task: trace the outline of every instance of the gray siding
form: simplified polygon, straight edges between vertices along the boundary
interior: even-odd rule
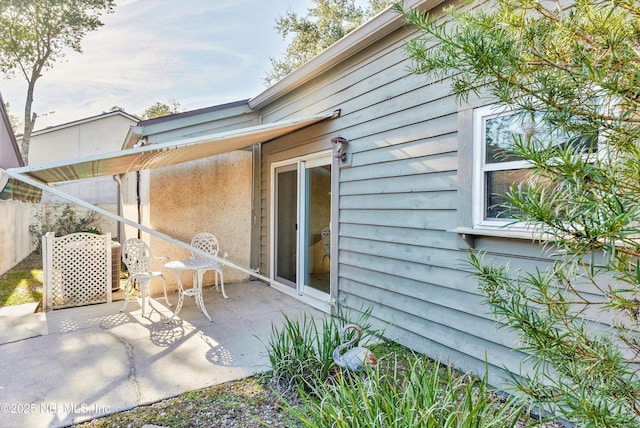
[[[512,350],[517,339],[512,332],[497,329],[469,272],[468,249],[453,228],[470,226],[470,182],[471,163],[469,107],[460,108],[451,94],[448,80],[431,82],[422,77],[407,74],[408,63],[402,47],[404,40],[414,34],[403,28],[282,98],[262,111],[265,122],[341,108],[341,116],[294,135],[264,145],[262,176],[262,271],[268,272],[269,243],[269,166],[275,155],[296,145],[302,150],[326,148],[331,137],[341,135],[348,139],[351,165],[339,169],[338,281],[337,304],[353,313],[372,307],[372,320],[390,339],[462,369],[483,373],[487,356],[493,382],[497,384],[504,368],[517,373],[524,365],[523,354]],[[477,237],[475,247],[487,250],[490,257],[527,268],[547,262],[540,254],[540,248],[528,241]]]

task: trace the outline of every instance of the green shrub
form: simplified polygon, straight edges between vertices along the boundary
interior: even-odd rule
[[[365,376],[343,371],[334,384],[317,382],[310,392],[299,390],[302,400],[302,406],[285,403],[284,408],[306,426],[346,428],[363,427],[395,427],[400,428],[423,427],[443,428],[454,427],[495,427],[514,428],[523,414],[523,408],[501,400],[489,390],[486,380],[469,375],[460,374],[424,357],[416,356],[408,366],[395,362],[390,370],[377,370]]]
[[[306,315],[295,320],[284,315],[284,323],[280,329],[272,324],[271,338],[266,347],[272,367],[271,375],[278,388],[285,388],[280,397],[283,408],[306,427],[396,427],[400,428],[411,427],[498,427],[512,428],[523,415],[523,407],[510,400],[504,401],[490,390],[486,379],[460,373],[398,345],[385,341],[372,344],[362,340],[362,345],[370,348],[378,359],[377,370],[360,373],[354,373],[336,366],[332,357],[333,350],[341,343],[339,332],[344,323],[340,318],[325,317],[320,321]],[[370,329],[370,310],[364,312],[356,322],[366,331]]]
[[[73,233],[85,232],[98,234],[102,234],[100,226],[101,220],[100,215],[94,211],[88,210],[83,216],[74,211],[71,204],[45,204],[40,206],[35,215],[35,222],[28,227],[37,252],[41,252],[42,236],[49,232],[54,232],[56,236],[62,236]]]
[[[334,365],[332,352],[340,343],[339,333],[344,323],[339,318],[325,317],[319,322],[306,314],[300,319],[293,319],[284,314],[284,326],[280,329],[273,325],[270,339],[266,346],[272,369],[273,378],[279,383],[288,388],[302,388],[309,391],[318,382],[324,382],[329,376]],[[370,310],[363,312],[356,321],[365,332],[370,326],[367,321],[370,315]]]

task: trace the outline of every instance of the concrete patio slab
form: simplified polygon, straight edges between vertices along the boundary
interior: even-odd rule
[[[205,306],[214,321],[209,322],[196,306],[193,299],[187,298],[178,318],[170,319],[172,312],[163,300],[150,299],[144,318],[137,302],[129,303],[124,312],[119,312],[123,302],[117,302],[42,313],[28,313],[28,308],[0,311],[0,427],[53,427],[64,426],[175,396],[183,392],[242,378],[270,368],[265,349],[273,324],[280,326],[284,322],[283,313],[290,317],[307,316],[322,318],[322,313],[259,282],[226,284],[227,299],[208,287],[204,291]],[[175,307],[178,295],[173,293],[169,298]]]

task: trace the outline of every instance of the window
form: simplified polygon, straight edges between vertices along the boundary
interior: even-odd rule
[[[530,164],[512,152],[516,138],[527,138],[535,135],[536,142],[543,145],[549,144],[556,147],[566,144],[579,145],[582,150],[590,150],[592,140],[587,138],[573,137],[553,131],[542,121],[542,114],[516,113],[494,105],[479,108],[474,111],[473,148],[473,227],[501,227],[514,222],[508,210],[501,205],[505,202],[504,194],[508,192],[512,184],[524,182],[529,174]]]

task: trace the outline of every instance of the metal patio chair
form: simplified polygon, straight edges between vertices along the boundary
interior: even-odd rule
[[[129,277],[124,287],[125,297],[125,301],[120,311],[123,312],[129,302],[129,291],[133,286],[134,282],[140,285],[142,314],[144,317],[145,309],[145,303],[148,292],[148,286],[151,280],[155,278],[160,278],[163,282],[164,298],[168,306],[172,306],[167,297],[167,289],[166,280],[162,272],[152,270],[151,261],[155,259],[163,261],[163,264],[169,261],[169,257],[153,256],[148,245],[140,239],[136,238],[132,238],[125,241],[122,247],[122,261],[126,266],[129,273]]]
[[[228,257],[228,253],[221,251],[217,238],[212,233],[206,232],[200,232],[193,237],[191,241],[191,246],[214,256],[226,259]],[[201,285],[202,277],[206,271],[213,271],[215,280],[215,289],[218,290],[218,275],[220,278],[221,291],[224,298],[228,298],[224,289],[224,281],[223,268],[222,264],[215,260],[194,252],[192,250],[191,254],[192,258],[207,258],[211,263],[206,265],[206,267],[198,269],[194,274],[201,275],[200,280]],[[195,285],[196,278],[194,278],[194,283]]]

